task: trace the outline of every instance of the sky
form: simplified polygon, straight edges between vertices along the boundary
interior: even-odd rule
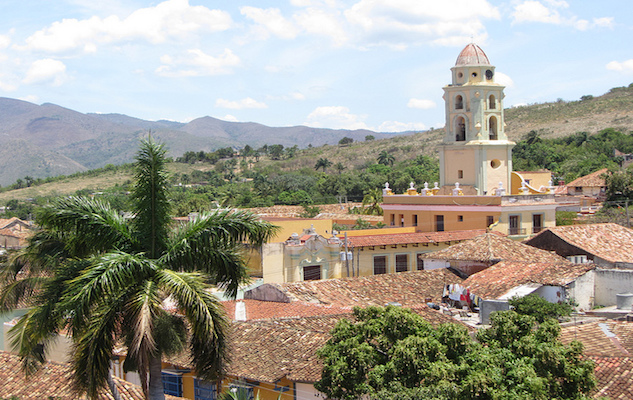
[[[24,100],[38,104],[52,103],[84,113],[119,113],[148,120],[164,119],[185,122],[207,115],[229,121],[256,122],[271,126],[306,126],[341,129],[370,129],[384,133],[444,127],[445,120],[442,87],[450,83],[450,70],[462,48],[472,41],[480,46],[496,68],[495,81],[506,85],[504,107],[558,100],[577,100],[584,95],[601,95],[613,87],[628,86],[633,80],[633,1],[495,0],[173,0],[157,1],[135,0],[0,0],[0,96]]]

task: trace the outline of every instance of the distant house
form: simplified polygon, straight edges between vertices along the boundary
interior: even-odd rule
[[[85,397],[78,397],[72,392],[71,381],[72,371],[68,364],[49,361],[37,372],[27,378],[22,370],[22,365],[19,357],[0,350],[0,398],[5,399],[13,398],[24,399],[41,399],[72,400],[85,399]],[[114,381],[122,400],[145,400],[141,387],[137,386],[118,378],[114,377]],[[109,390],[103,390],[97,400],[114,400]],[[167,399],[175,400],[180,398],[166,395]]]
[[[608,320],[576,325],[565,326],[561,330],[560,340],[566,344],[576,340],[583,344],[583,354],[595,362],[595,374],[597,381],[597,386],[593,393],[593,398],[607,397],[611,399],[633,399],[633,323],[625,321],[616,321]]]
[[[30,224],[18,218],[14,217],[9,219],[0,219],[0,247],[7,249],[13,249],[22,247],[26,245],[26,240],[31,233],[32,228]]]
[[[603,223],[550,227],[523,243],[545,250],[552,251],[577,263],[581,262],[592,261],[598,266],[604,268],[633,268],[633,230],[614,223]]]
[[[445,249],[420,255],[425,269],[452,267],[467,276],[474,274],[502,261],[538,262],[543,263],[567,263],[565,259],[551,252],[542,250],[502,236],[497,233],[487,233],[451,246]]]
[[[589,174],[578,178],[567,184],[567,195],[594,197],[597,199],[604,200],[606,189],[606,182],[604,176],[609,169],[604,168]]]
[[[594,293],[594,264],[572,264],[564,260],[557,263],[549,263],[506,261],[502,261],[487,269],[477,273],[464,280],[461,285],[483,299],[498,300],[507,300],[515,296],[522,296],[532,293],[537,294],[551,302],[557,302],[567,300],[574,300],[581,309],[591,309]]]

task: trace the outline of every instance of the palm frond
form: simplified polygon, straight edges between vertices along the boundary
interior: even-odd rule
[[[138,285],[134,294],[128,300],[124,312],[124,325],[127,331],[128,354],[131,355],[136,362],[139,374],[143,375],[147,373],[150,366],[150,359],[154,357],[160,357],[160,349],[157,348],[154,333],[154,325],[157,318],[163,311],[161,298],[158,286],[153,280],[146,280]],[[144,382],[143,391],[147,389]]]
[[[210,237],[220,240],[237,243],[243,243],[258,246],[269,240],[276,233],[279,228],[265,221],[261,221],[255,214],[246,211],[242,211],[220,210],[222,211],[208,212],[203,213],[195,219],[182,227],[171,240],[172,245],[176,245],[182,240],[195,240],[197,236]]]
[[[73,337],[73,345],[71,361],[73,373],[73,389],[78,394],[86,393],[90,399],[97,399],[102,388],[107,386],[110,373],[110,362],[112,355],[121,321],[121,311],[128,296],[128,293],[115,296],[104,298],[92,309],[85,328],[81,331],[75,330]]]
[[[159,260],[160,264],[169,265],[172,269],[184,271],[199,271],[206,274],[210,283],[215,284],[224,289],[228,297],[236,297],[239,286],[249,280],[247,268],[244,259],[244,249],[238,245],[217,241],[206,242],[202,241],[182,241],[178,253],[169,253]]]
[[[211,282],[226,288],[228,296],[235,296],[239,285],[247,281],[248,276],[244,260],[245,244],[258,245],[270,239],[278,228],[264,221],[259,221],[253,213],[221,211],[212,213],[204,213],[199,217],[180,228],[170,240],[170,248],[160,261],[173,269],[185,271],[201,271],[211,276]]]
[[[223,372],[226,358],[228,327],[225,317],[225,311],[219,300],[208,292],[209,287],[205,283],[205,275],[198,273],[179,272],[163,269],[157,275],[158,283],[164,291],[173,297],[177,303],[179,310],[185,314],[191,330],[190,349],[196,374],[203,379],[213,379]]]
[[[169,186],[165,166],[166,160],[165,156],[166,152],[162,145],[157,144],[150,139],[142,142],[136,157],[136,182],[133,193],[133,197],[135,217],[134,219],[135,233],[143,251],[147,253],[150,258],[157,258],[166,248],[166,243],[171,222],[170,207],[167,194]]]
[[[79,331],[83,329],[82,320],[86,315],[90,315],[93,307],[105,298],[112,297],[119,293],[124,293],[129,291],[131,287],[137,286],[150,279],[158,268],[155,264],[141,255],[118,252],[111,252],[88,260],[84,260],[86,268],[64,284],[67,288],[63,301],[63,307],[68,310],[72,316],[71,326]]]
[[[53,232],[57,234],[59,239],[65,246],[65,250],[73,256],[83,257],[101,251],[107,250],[115,247],[120,248],[127,246],[131,243],[131,235],[129,226],[124,218],[107,204],[97,199],[72,196],[58,200],[51,206],[43,208],[37,217],[38,224],[48,232]]]
[[[25,277],[17,279],[12,282],[5,282],[0,289],[0,314],[5,313],[18,308],[24,308],[34,304],[35,301],[34,297],[37,292],[50,278],[41,276],[36,276],[32,277]]]

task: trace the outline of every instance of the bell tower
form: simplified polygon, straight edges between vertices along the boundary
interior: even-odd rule
[[[452,70],[452,83],[444,87],[444,92],[446,123],[446,133],[440,148],[440,180],[442,186],[453,186],[456,182],[463,186],[475,187],[478,195],[493,195],[501,182],[504,188],[509,189],[512,169],[512,149],[515,143],[508,140],[504,130],[503,93],[504,86],[494,82],[495,67],[491,65],[486,55],[480,47],[472,43],[462,49]]]

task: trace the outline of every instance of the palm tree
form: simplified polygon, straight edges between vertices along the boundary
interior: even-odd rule
[[[362,202],[362,206],[364,207],[363,213],[367,215],[383,215],[383,210],[380,205],[383,199],[381,189],[373,188],[368,191],[365,195]]]
[[[65,331],[72,336],[73,344],[70,356],[75,390],[93,399],[112,381],[109,370],[114,347],[122,343],[128,347],[125,368],[139,371],[145,398],[164,399],[161,377],[161,356],[188,349],[196,374],[202,378],[212,379],[222,372],[226,356],[227,327],[221,305],[208,290],[211,283],[224,288],[229,296],[236,296],[238,285],[248,279],[242,253],[242,243],[261,244],[274,232],[274,226],[257,220],[252,214],[224,211],[203,214],[185,225],[175,226],[170,214],[170,204],[167,197],[168,180],[165,171],[165,149],[150,140],[142,142],[136,161],[136,184],[133,193],[133,217],[125,218],[107,204],[98,200],[76,197],[61,199],[41,212],[37,219],[41,228],[30,240],[28,246],[4,266],[5,284],[0,295],[0,306],[8,310],[33,293],[34,307],[10,330],[11,342],[21,358],[26,372],[31,373],[44,362],[46,353],[59,333]]]
[[[394,166],[393,165],[395,161],[395,157],[391,154],[384,150],[378,155],[377,160],[379,164]]]
[[[325,171],[326,173],[326,169],[332,165],[332,162],[326,158],[319,158],[316,163],[314,168],[318,171],[319,168],[322,168],[324,173]]]
[[[345,168],[346,168],[344,164],[340,162],[339,162],[335,164],[334,167],[338,172],[339,174],[340,175]]]

